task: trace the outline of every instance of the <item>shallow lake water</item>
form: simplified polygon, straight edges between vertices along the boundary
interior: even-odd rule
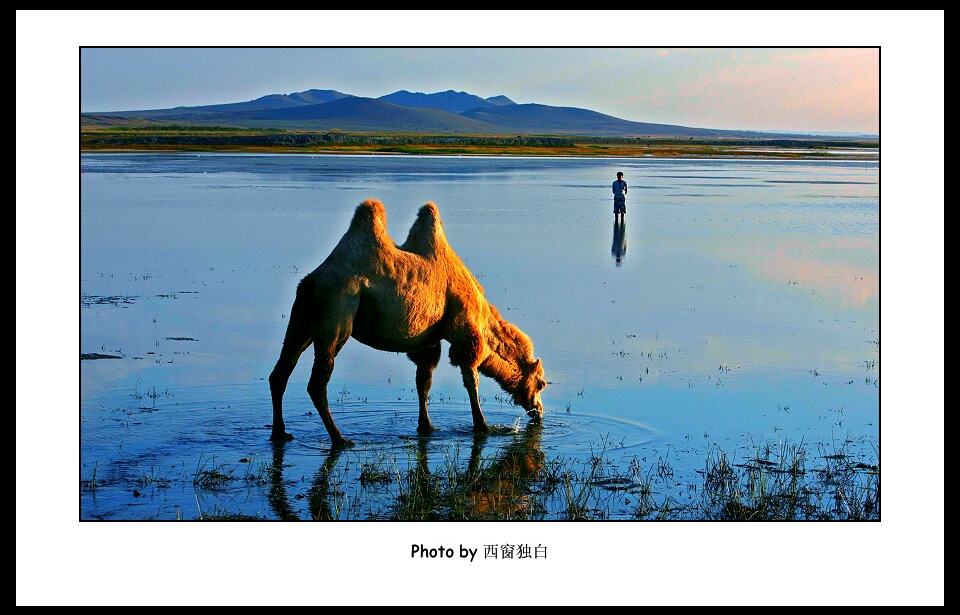
[[[397,478],[421,466],[435,473],[483,462],[497,467],[520,453],[586,479],[591,488],[583,506],[591,519],[637,519],[638,483],[657,475],[651,498],[666,509],[692,500],[718,450],[734,465],[756,459],[757,451],[802,446],[818,457],[840,456],[876,475],[880,455],[879,170],[876,161],[590,159],[202,154],[85,154],[81,156],[80,279],[80,518],[84,520],[168,520],[223,516],[269,519],[385,519],[395,514],[404,487],[369,479],[375,469]],[[481,378],[480,392],[487,421],[499,428],[486,438],[473,436],[470,410],[459,372],[444,356],[434,374],[430,411],[437,433],[418,439],[415,367],[404,355],[375,351],[351,339],[340,353],[328,388],[334,420],[355,447],[336,452],[306,392],[313,352],[303,354],[284,395],[286,428],[296,438],[280,447],[269,443],[271,416],[268,376],[277,358],[298,281],[323,261],[345,231],[356,206],[368,196],[384,202],[391,236],[401,244],[420,206],[436,202],[450,243],[483,286],[489,303],[530,336],[546,370],[543,424],[534,426],[491,379]],[[614,224],[610,185],[619,170],[630,185],[625,223]],[[540,519],[567,519],[570,500],[545,497],[537,504]]]

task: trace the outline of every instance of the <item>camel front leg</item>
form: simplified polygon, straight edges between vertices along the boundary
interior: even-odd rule
[[[419,412],[417,432],[423,435],[428,434],[435,430],[428,413],[428,397],[432,382],[432,374],[439,362],[441,354],[440,344],[417,352],[408,353],[408,357],[417,365],[416,381],[419,403]]]
[[[472,412],[475,433],[486,433],[490,431],[482,412],[479,399],[479,374],[476,368],[462,365],[461,369],[464,385],[467,390]]]

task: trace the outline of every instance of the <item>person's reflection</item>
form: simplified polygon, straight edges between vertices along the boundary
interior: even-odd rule
[[[619,220],[615,219],[613,230],[613,239],[611,253],[614,258],[617,267],[621,266],[627,250],[625,222],[621,216]]]

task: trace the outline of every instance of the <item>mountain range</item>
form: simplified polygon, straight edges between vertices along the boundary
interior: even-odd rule
[[[150,110],[81,113],[81,126],[154,125],[163,124],[242,127],[354,132],[486,135],[541,135],[607,137],[711,138],[751,138],[812,137],[787,133],[724,130],[632,121],[581,108],[517,103],[502,95],[486,98],[451,90],[429,94],[402,90],[377,98],[360,97],[333,90],[313,89],[289,94],[272,94],[244,102]]]

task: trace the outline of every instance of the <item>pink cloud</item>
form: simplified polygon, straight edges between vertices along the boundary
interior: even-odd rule
[[[678,84],[677,105],[682,115],[701,117],[708,121],[730,122],[724,114],[731,106],[740,106],[743,116],[772,128],[785,129],[818,124],[840,130],[867,125],[879,132],[879,51],[875,49],[844,49],[814,49],[773,53],[765,50],[735,50],[715,60],[713,69],[693,79]]]

